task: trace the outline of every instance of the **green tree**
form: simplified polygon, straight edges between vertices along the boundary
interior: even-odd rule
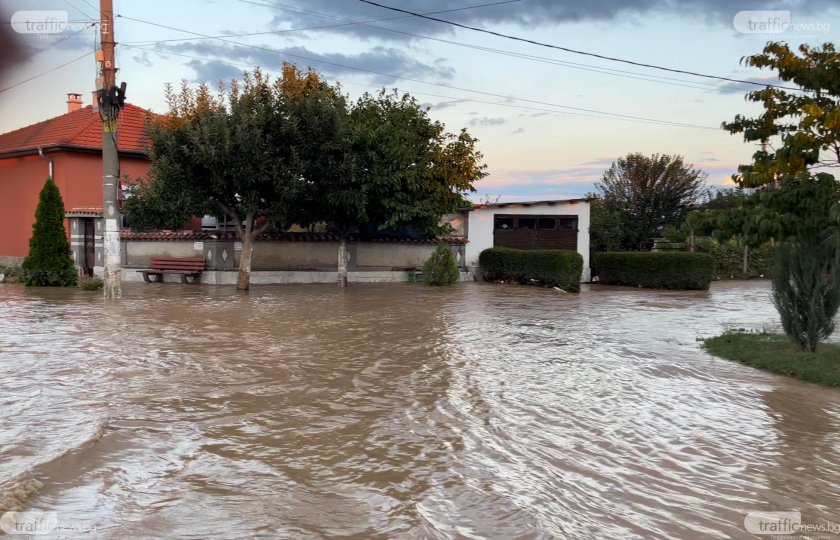
[[[440,243],[427,261],[423,264],[423,270],[426,283],[433,286],[442,286],[451,285],[458,282],[460,278],[460,273],[450,245],[445,243]]]
[[[180,200],[178,204],[163,212],[169,221],[188,212],[194,215],[223,214],[231,218],[242,246],[237,286],[240,291],[249,289],[253,247],[256,236],[271,226],[283,230],[292,222],[297,206],[297,198],[304,185],[297,152],[301,143],[280,78],[273,82],[256,68],[252,73],[244,73],[243,82],[231,81],[228,91],[220,84],[219,94],[213,97],[205,83],[192,90],[185,82],[178,93],[167,87],[168,114],[154,124],[151,133],[151,178],[154,185],[146,195],[169,201]]]
[[[604,252],[617,250],[621,242],[623,231],[622,215],[616,210],[612,209],[600,200],[594,199],[590,206],[590,245],[592,250],[596,252]]]
[[[339,236],[338,273],[339,286],[346,285],[346,239],[365,224],[380,229],[397,229],[408,227],[421,234],[433,235],[443,232],[440,222],[442,216],[468,204],[464,196],[474,190],[473,183],[486,175],[481,153],[476,148],[477,141],[464,130],[457,134],[446,133],[443,124],[433,121],[413,97],[383,91],[376,95],[366,94],[350,107],[346,116],[340,109],[338,97],[328,97],[319,105],[328,111],[315,117],[330,119],[328,129],[320,129],[321,137],[306,139],[316,141],[308,150],[315,158],[307,161],[307,179],[308,223],[325,221],[329,229]]]
[[[29,286],[74,286],[77,282],[77,274],[74,268],[64,223],[65,210],[60,192],[52,178],[48,178],[41,190],[33,227],[33,232],[29,245],[29,253],[22,264],[23,282]]]
[[[753,187],[780,182],[788,178],[805,178],[810,171],[822,167],[840,167],[840,85],[838,75],[840,71],[840,55],[831,42],[815,48],[805,44],[799,45],[799,56],[785,43],[770,42],[766,45],[762,53],[746,57],[741,61],[746,66],[773,69],[781,81],[798,86],[802,90],[787,90],[776,87],[769,87],[747,93],[746,100],[763,105],[763,112],[753,119],[738,114],[733,121],[723,123],[723,128],[732,133],[742,133],[746,142],[766,142],[765,146],[753,154],[753,163],[740,166],[737,180],[742,187]]]
[[[180,230],[194,215],[193,210],[196,206],[192,201],[193,193],[186,190],[174,193],[166,192],[164,182],[159,183],[145,179],[139,179],[127,186],[127,196],[123,205],[123,210],[127,226],[131,229],[137,231],[145,231],[161,229],[172,230]]]
[[[797,86],[802,90],[789,90],[771,87],[747,93],[747,100],[763,105],[763,112],[753,119],[739,115],[722,127],[732,133],[742,133],[746,142],[762,141],[762,146],[753,156],[753,163],[739,166],[739,174],[734,177],[742,187],[761,187],[756,194],[745,199],[739,211],[722,214],[719,219],[720,234],[731,234],[733,230],[753,239],[771,238],[780,243],[773,279],[773,297],[786,334],[801,347],[813,352],[819,342],[834,331],[833,318],[838,308],[837,276],[840,272],[840,189],[834,177],[818,169],[840,166],[840,87],[837,76],[840,71],[840,56],[831,42],[815,48],[802,44],[796,53],[783,43],[768,43],[760,54],[747,57],[743,60],[744,65],[775,70],[780,81]]]
[[[596,194],[607,212],[618,212],[623,233],[618,248],[626,250],[639,250],[643,242],[660,235],[665,227],[671,225],[677,227],[683,223],[689,212],[696,208],[704,196],[706,173],[684,163],[682,156],[657,154],[646,156],[636,152],[615,161],[595,186]]]

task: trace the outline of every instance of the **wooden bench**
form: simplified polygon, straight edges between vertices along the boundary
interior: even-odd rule
[[[158,257],[150,257],[149,267],[151,268],[137,271],[143,274],[144,281],[148,283],[155,282],[162,282],[164,275],[169,274],[180,275],[182,283],[188,283],[188,278],[192,277],[194,283],[198,283],[201,275],[205,268],[205,261],[204,257],[190,258]]]

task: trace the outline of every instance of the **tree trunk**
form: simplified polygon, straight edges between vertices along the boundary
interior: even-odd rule
[[[747,245],[745,244],[743,248],[742,268],[742,272],[745,276],[746,275],[748,271],[749,255],[749,249]]]
[[[689,242],[689,251],[693,253],[695,250],[695,232],[694,227],[691,227],[690,231]]]
[[[338,274],[338,284],[341,289],[347,286],[347,258],[346,260],[347,247],[346,237],[342,235],[339,242],[338,255],[338,262],[337,266]]]
[[[237,284],[237,290],[244,291],[248,291],[250,286],[251,261],[253,249],[253,242],[252,235],[248,234],[242,240],[242,250],[240,256],[240,261]]]
[[[242,246],[242,250],[240,256],[240,261],[237,284],[237,290],[242,291],[248,291],[250,286],[251,261],[253,252],[254,230],[254,216],[250,215],[246,217],[244,230],[241,234]]]

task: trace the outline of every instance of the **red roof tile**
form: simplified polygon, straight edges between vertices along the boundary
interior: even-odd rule
[[[57,146],[66,146],[87,149],[101,150],[102,124],[100,116],[90,105],[65,114],[0,135],[0,154],[35,150],[40,146],[45,148]],[[148,141],[146,128],[146,120],[150,113],[146,110],[131,104],[126,104],[118,117],[118,149],[122,151],[147,153]]]
[[[237,240],[236,233],[227,231],[171,231],[137,232],[129,230],[124,230],[120,233],[123,240],[168,241],[187,240],[191,241],[216,239],[221,240],[233,241]],[[335,242],[340,239],[337,235],[326,233],[271,233],[258,235],[257,241],[314,242]],[[463,237],[442,237],[438,238],[422,239],[417,240],[406,238],[378,238],[367,240],[373,242],[403,243],[416,244],[436,244],[442,242],[458,245],[464,245],[468,241]],[[351,237],[349,241],[359,241],[358,237]]]

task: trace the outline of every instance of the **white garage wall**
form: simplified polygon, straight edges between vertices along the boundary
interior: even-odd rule
[[[478,272],[478,256],[485,249],[493,247],[493,228],[495,215],[515,214],[520,215],[569,215],[578,217],[578,237],[577,241],[578,251],[583,256],[584,266],[582,279],[588,282],[590,278],[589,243],[590,213],[590,201],[577,199],[566,201],[549,201],[538,203],[530,203],[526,206],[521,204],[487,205],[468,212],[468,238],[469,242],[466,247],[466,262],[469,269]]]

